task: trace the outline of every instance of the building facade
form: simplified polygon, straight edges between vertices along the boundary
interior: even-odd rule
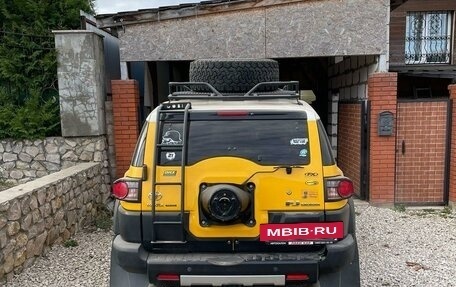
[[[448,204],[456,201],[456,171],[451,157],[455,157],[456,141],[450,132],[455,128],[452,121],[454,89],[451,84],[454,77],[454,1],[434,0],[431,8],[424,0],[399,1],[395,0],[245,0],[229,1],[219,0],[96,16],[97,27],[114,35],[119,39],[121,77],[111,82],[111,91],[105,99],[111,100],[114,118],[113,129],[116,153],[117,175],[121,176],[128,166],[141,124],[147,114],[168,96],[168,81],[187,81],[190,60],[205,58],[274,58],[280,64],[280,80],[299,80],[301,90],[312,90],[317,97],[313,104],[327,128],[337,159],[345,174],[353,179],[358,196],[375,204]]]

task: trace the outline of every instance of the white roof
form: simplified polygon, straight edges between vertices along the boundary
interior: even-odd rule
[[[270,110],[279,111],[305,111],[307,115],[307,120],[314,121],[320,118],[313,108],[306,102],[294,99],[272,99],[250,100],[224,100],[212,99],[208,100],[204,99],[195,99],[193,100],[183,99],[175,102],[177,103],[182,102],[191,102],[191,110],[202,111],[234,111],[239,110],[256,111],[263,110],[272,111]],[[156,112],[158,108],[156,108],[147,118],[147,122],[156,122]]]

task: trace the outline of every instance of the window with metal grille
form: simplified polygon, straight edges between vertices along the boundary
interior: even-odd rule
[[[406,18],[405,62],[407,64],[425,64],[429,63],[436,64],[446,64],[450,63],[451,39],[451,32],[452,14],[448,11],[432,11],[428,12],[408,12]]]

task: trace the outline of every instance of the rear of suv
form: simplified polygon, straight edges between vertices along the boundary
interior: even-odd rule
[[[170,83],[169,101],[163,103],[149,115],[139,137],[129,170],[113,184],[113,195],[117,198],[114,219],[114,236],[111,258],[110,286],[188,286],[197,285],[220,286],[228,285],[249,286],[359,286],[359,261],[355,231],[355,217],[352,197],[354,184],[338,168],[332,154],[328,139],[318,115],[307,103],[299,99],[299,87],[297,82],[278,82],[278,63],[271,60],[198,60],[190,64],[190,83]]]

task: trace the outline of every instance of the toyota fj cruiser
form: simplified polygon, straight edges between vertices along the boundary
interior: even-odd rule
[[[113,183],[113,195],[117,198],[114,219],[114,238],[112,246],[110,280],[110,286],[180,286],[203,285],[216,286],[239,285],[354,287],[359,286],[359,263],[356,237],[352,182],[342,174],[333,157],[326,133],[317,113],[305,102],[300,100],[298,82],[278,82],[278,62],[271,60],[197,60],[190,64],[190,82],[170,84],[169,100],[156,108],[148,117],[140,134],[130,167],[123,177]]]

